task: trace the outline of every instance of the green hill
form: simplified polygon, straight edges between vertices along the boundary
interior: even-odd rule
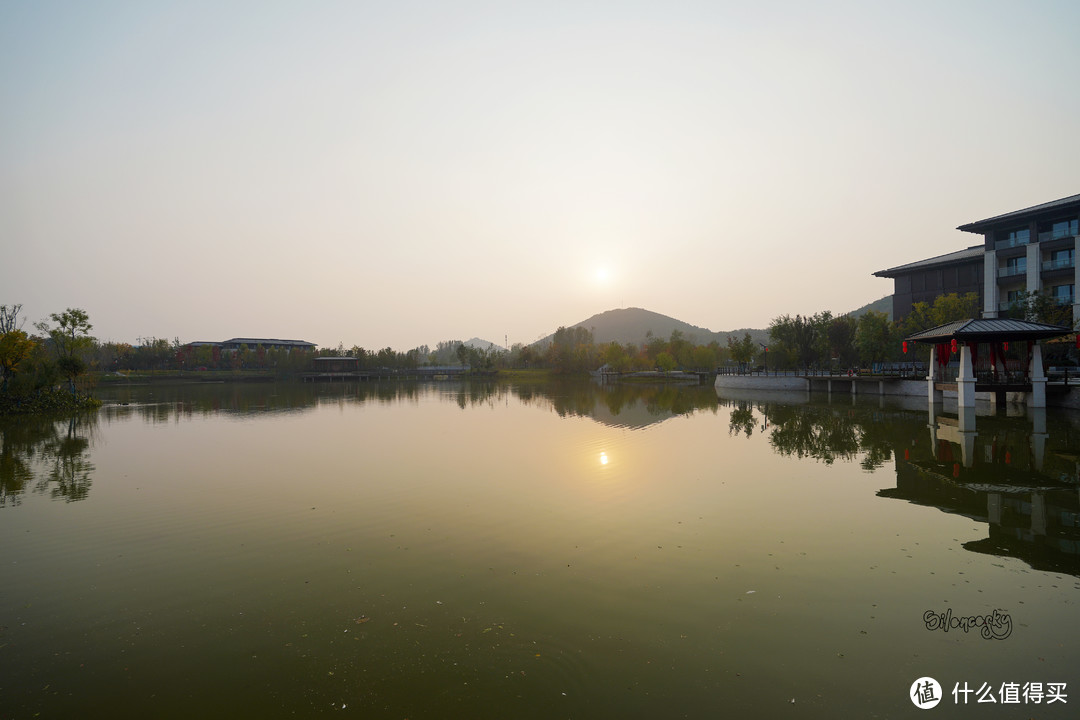
[[[674,330],[680,331],[687,340],[696,344],[706,344],[715,340],[725,346],[729,336],[741,337],[748,331],[756,342],[768,343],[768,332],[761,329],[741,329],[717,332],[687,323],[668,316],[638,308],[627,308],[606,311],[570,326],[588,329],[593,333],[594,342],[600,344],[612,342],[641,344],[653,337],[668,339]],[[537,346],[545,346],[550,343],[554,333],[533,344]]]
[[[885,313],[890,321],[892,320],[892,294],[863,306],[846,314],[856,319],[869,311],[873,311]]]

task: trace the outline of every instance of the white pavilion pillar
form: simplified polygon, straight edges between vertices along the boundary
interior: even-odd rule
[[[966,408],[975,406],[975,378],[972,363],[971,347],[966,343],[962,343],[960,350],[960,365],[959,374],[957,379],[958,407]]]
[[[936,403],[941,402],[943,396],[941,392],[935,389],[935,384],[937,381],[937,370],[938,366],[936,354],[937,354],[937,349],[936,345],[931,345],[931,349],[928,368],[928,374],[926,378],[928,389],[928,399],[931,409]]]

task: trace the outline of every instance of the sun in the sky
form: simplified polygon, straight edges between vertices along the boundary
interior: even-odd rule
[[[601,285],[607,284],[611,278],[610,270],[605,266],[600,266],[596,268],[594,275],[596,282]]]

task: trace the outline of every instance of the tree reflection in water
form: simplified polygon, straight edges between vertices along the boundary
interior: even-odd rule
[[[68,503],[87,498],[95,468],[89,457],[98,420],[110,423],[137,417],[152,425],[219,413],[244,414],[305,412],[328,402],[348,404],[414,402],[433,390],[430,383],[391,382],[332,385],[269,384],[247,385],[164,385],[110,388],[102,411],[63,419],[35,416],[0,419],[0,506],[19,505],[28,489]],[[719,404],[713,388],[705,386],[624,384],[603,387],[587,380],[522,385],[490,382],[454,382],[434,386],[463,408],[496,403],[511,395],[530,405],[551,409],[559,415],[588,417],[605,424],[641,427],[702,410],[716,413]]]
[[[721,404],[730,408],[729,435],[750,437],[759,426],[777,454],[815,459],[826,464],[857,461],[869,473],[893,461],[896,484],[879,490],[878,497],[898,499],[973,519],[987,526],[987,537],[962,544],[966,551],[1021,559],[1033,568],[1067,573],[1080,578],[1080,507],[1077,490],[1080,485],[1080,418],[1071,413],[1056,413],[1047,420],[1045,410],[1029,410],[1016,418],[995,412],[977,418],[977,433],[958,433],[958,419],[936,406],[930,418],[927,410],[919,411],[882,403],[875,406],[763,400],[721,398]]]
[[[914,433],[926,422],[910,412],[836,406],[721,399],[720,404],[730,407],[729,435],[750,437],[759,426],[755,410],[761,415],[760,431],[767,432],[771,446],[780,454],[800,458],[812,458],[830,465],[837,460],[852,462],[858,459],[863,470],[874,471],[892,459],[898,425],[909,425]]]
[[[67,502],[85,499],[89,492],[95,467],[90,461],[89,454],[97,421],[97,413],[88,413],[61,419],[38,416],[26,416],[0,419],[0,507],[20,505],[27,489]]]
[[[561,417],[572,416],[589,417],[601,423],[640,427],[704,410],[717,413],[718,404],[713,386],[676,384],[643,384],[633,383],[601,385],[589,380],[557,379],[549,382],[510,382],[457,380],[438,382],[264,383],[236,384],[189,383],[185,384],[111,387],[102,393],[105,404],[100,413],[106,424],[135,416],[150,424],[174,422],[180,419],[224,413],[244,415],[305,412],[327,403],[351,404],[413,402],[434,392],[453,401],[462,409],[499,403],[512,396],[527,405],[553,410]]]
[[[732,404],[731,413],[729,419],[729,435],[736,436],[743,434],[747,439],[752,436],[756,423],[751,403],[747,401],[739,401]]]

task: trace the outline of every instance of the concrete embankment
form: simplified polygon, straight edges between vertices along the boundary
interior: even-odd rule
[[[923,379],[880,378],[872,376],[827,376],[717,375],[714,386],[719,391],[745,391],[779,392],[801,394],[807,397],[835,395],[891,396],[927,398],[927,382]],[[1047,389],[1047,406],[1080,409],[1080,393],[1073,392],[1073,388],[1052,384]],[[1027,404],[1027,392],[1008,392],[1005,402]],[[976,392],[975,401],[996,402],[995,394],[990,392]],[[955,389],[945,389],[942,394],[945,400],[954,400],[958,397]]]
[[[753,375],[718,375],[714,386],[719,389],[798,392],[869,395],[926,396],[927,388],[925,380],[912,380],[893,378],[884,379],[867,376],[781,376]]]

